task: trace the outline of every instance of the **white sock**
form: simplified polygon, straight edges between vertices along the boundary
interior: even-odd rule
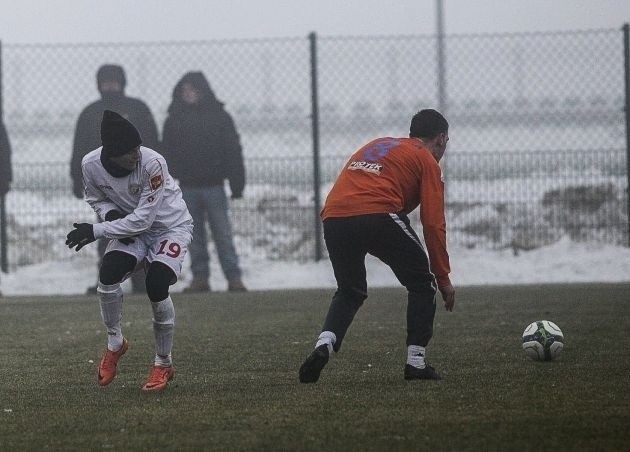
[[[109,350],[114,351],[119,350],[123,343],[123,336],[121,330],[122,309],[123,301],[123,292],[119,284],[105,285],[99,282],[97,286],[97,291],[100,297],[100,304],[102,320],[107,329],[108,338],[108,342],[107,346]]]
[[[329,331],[323,331],[319,336],[317,341],[315,347],[316,348],[323,344],[326,344],[328,348],[329,354],[332,355],[333,350],[333,346],[336,341],[336,336],[333,332]]]
[[[172,349],[175,318],[174,306],[171,297],[170,296],[159,302],[151,302],[153,313],[153,327],[155,340],[156,364],[159,356],[161,360],[168,359],[169,363]]]
[[[425,347],[420,346],[416,345],[409,345],[408,348],[407,364],[422,369],[426,367],[425,358]]]
[[[164,367],[168,367],[172,366],[172,357],[170,354],[167,356],[161,356],[156,354],[155,356],[154,363],[156,365]]]

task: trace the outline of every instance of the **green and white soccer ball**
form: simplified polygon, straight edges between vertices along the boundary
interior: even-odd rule
[[[553,322],[546,320],[540,320],[531,323],[525,329],[522,336],[522,347],[526,354],[532,359],[540,361],[549,361],[557,358],[563,350],[564,342],[563,334],[559,327]]]

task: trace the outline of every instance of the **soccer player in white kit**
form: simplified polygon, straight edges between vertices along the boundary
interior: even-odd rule
[[[81,161],[86,200],[104,222],[95,224],[75,223],[74,228],[67,236],[66,245],[77,250],[101,237],[111,239],[103,257],[99,273],[98,291],[102,317],[108,336],[107,348],[99,364],[98,385],[107,386],[116,375],[118,361],[130,346],[121,329],[123,295],[121,284],[134,270],[138,264],[146,262],[146,286],[153,313],[153,328],[155,339],[155,359],[148,379],[141,390],[148,391],[162,390],[173,377],[174,370],[171,356],[175,318],[174,306],[169,293],[169,286],[175,283],[181,271],[183,261],[192,237],[193,223],[179,187],[169,173],[165,159],[154,150],[141,146],[141,138],[136,128],[118,113],[105,110],[101,125],[101,137],[103,146],[88,153]]]

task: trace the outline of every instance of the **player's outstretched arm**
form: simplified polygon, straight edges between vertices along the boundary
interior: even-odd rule
[[[124,218],[126,215],[117,210],[111,210],[105,214],[105,221],[115,221],[115,220]],[[128,245],[134,243],[135,241],[134,239],[130,237],[125,237],[127,238],[119,238],[118,240],[122,243],[126,245]]]

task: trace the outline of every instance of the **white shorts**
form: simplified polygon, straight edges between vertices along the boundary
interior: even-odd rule
[[[149,264],[155,261],[163,263],[173,270],[177,279],[181,272],[185,256],[192,238],[192,225],[181,225],[170,230],[157,232],[152,231],[143,233],[137,236],[133,237],[134,242],[128,245],[124,244],[117,239],[111,239],[106,249],[106,253],[114,250],[123,252],[131,255],[135,257],[139,265],[146,261]]]

